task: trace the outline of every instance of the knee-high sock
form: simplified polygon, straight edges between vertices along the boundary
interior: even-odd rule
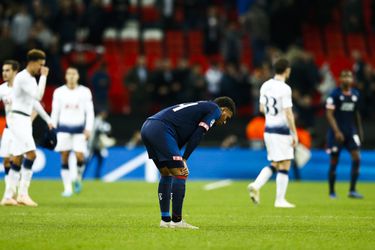
[[[328,178],[329,182],[329,193],[331,194],[335,193],[335,188],[336,174],[336,170],[338,163],[337,157],[331,157],[330,162]]]
[[[82,180],[82,178],[84,170],[85,165],[83,164],[86,164],[82,161],[77,161],[77,176],[78,180]]]
[[[350,187],[350,191],[356,191],[356,186],[357,180],[359,176],[360,161],[358,160],[354,160],[352,161],[351,178]]]
[[[13,163],[11,163],[11,168],[9,171],[8,177],[8,181],[9,183],[8,188],[5,192],[4,197],[5,198],[9,199],[14,197],[17,193],[17,189],[19,185],[20,179],[20,173],[21,167]]]
[[[69,169],[69,165],[67,164],[62,164],[61,173],[61,175],[63,183],[64,188],[64,192],[68,192],[71,193],[72,191],[72,182]]]
[[[22,165],[21,176],[21,178],[19,192],[20,195],[28,195],[28,191],[31,181],[33,172],[32,171],[32,166],[34,162],[34,160],[32,160],[25,158]]]
[[[9,176],[10,166],[5,166],[4,164],[4,169],[5,175],[4,174],[5,189],[4,196],[5,198],[5,193],[9,188]]]
[[[175,176],[173,177],[172,188],[172,221],[174,222],[178,222],[182,220],[182,212],[183,202],[185,195],[186,177],[184,176]]]
[[[276,200],[284,200],[288,184],[289,177],[288,176],[288,171],[286,170],[279,170],[276,177]]]
[[[159,183],[158,190],[158,196],[161,215],[162,220],[167,222],[171,221],[170,210],[170,205],[172,186],[172,176],[161,176]]]
[[[270,165],[263,168],[257,177],[253,184],[256,189],[260,189],[272,176],[276,171],[276,169],[274,166]]]

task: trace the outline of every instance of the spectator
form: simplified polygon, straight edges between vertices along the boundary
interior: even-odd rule
[[[219,65],[216,61],[212,61],[205,75],[205,80],[207,84],[207,88],[211,99],[218,97],[219,97],[220,93],[220,83],[223,75],[222,71],[219,66]]]
[[[30,33],[32,25],[32,19],[30,15],[28,13],[27,9],[25,5],[20,5],[18,11],[13,18],[11,24],[11,35],[13,40],[17,45],[21,46],[25,45],[29,38]]]
[[[237,27],[235,22],[230,22],[227,26],[226,30],[224,34],[223,48],[223,52],[224,58],[226,62],[230,62],[236,64],[238,64],[240,60],[242,48],[241,45],[241,34]]]
[[[190,75],[191,71],[188,62],[185,58],[181,58],[178,63],[177,67],[174,71],[174,81],[171,88],[172,96],[174,96],[174,103],[181,103],[189,101],[187,94],[188,79]]]
[[[50,46],[53,41],[54,36],[53,35],[51,31],[45,26],[44,22],[40,19],[34,23],[32,30],[31,35],[31,36],[37,40],[37,42],[39,42],[46,51]]]
[[[264,61],[265,57],[266,48],[269,43],[270,35],[270,22],[269,17],[265,11],[264,7],[260,3],[255,3],[251,8],[246,15],[242,16],[240,20],[243,25],[245,30],[249,35],[251,42],[251,46],[253,50],[253,57],[252,62],[255,67],[260,67],[263,61]]]
[[[73,0],[65,0],[63,1],[59,1],[60,5],[58,9],[58,12],[55,18],[53,27],[55,33],[59,34],[60,44],[63,46],[68,43],[74,43],[76,40],[76,35],[80,21],[80,17],[77,6]]]
[[[3,25],[1,30],[0,41],[0,62],[2,63],[10,58],[14,58],[16,49],[16,47],[10,35],[11,34],[10,31],[9,26],[5,25]]]
[[[208,99],[208,95],[207,88],[205,82],[204,77],[202,74],[202,69],[200,65],[195,63],[192,67],[192,69],[188,79],[188,92],[189,100],[192,101],[203,100]]]
[[[342,16],[343,28],[345,32],[362,32],[364,29],[364,21],[363,12],[362,1],[354,0],[345,0],[344,2],[343,0],[342,11]]]
[[[212,6],[208,8],[208,12],[207,17],[205,21],[204,32],[204,38],[205,54],[210,56],[213,55],[217,55],[219,52],[220,47],[221,31],[222,27],[221,26],[221,21],[218,14],[216,7]]]
[[[124,83],[129,92],[130,96],[130,105],[132,114],[144,115],[150,113],[150,107],[151,103],[150,102],[152,91],[154,91],[153,87],[150,82],[150,73],[146,66],[145,56],[140,55],[137,60],[135,67],[129,70],[127,74],[124,79]]]
[[[102,0],[92,0],[88,7],[84,17],[84,26],[87,27],[87,28],[89,32],[87,42],[92,44],[97,45],[101,44],[104,30],[107,25],[107,18],[106,14],[102,5],[103,5]]]
[[[108,72],[107,65],[105,62],[101,62],[99,67],[97,71],[93,74],[92,79],[92,83],[94,98],[94,106],[99,110],[106,111],[107,113],[108,109],[108,104],[110,84],[111,84],[110,77]]]

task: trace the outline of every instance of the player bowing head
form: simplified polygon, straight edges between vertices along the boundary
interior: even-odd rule
[[[153,160],[161,175],[158,191],[159,202],[161,213],[161,218],[160,227],[165,228],[178,228],[199,229],[182,220],[182,207],[185,194],[185,185],[189,172],[186,161],[198,145],[206,132],[214,125],[224,125],[234,114],[236,109],[234,101],[228,97],[220,97],[212,101],[202,101],[179,104],[167,108],[148,118],[144,123],[141,130],[142,139],[148,151],[149,158]],[[170,213],[170,207],[171,193],[173,193],[172,206],[172,217]],[[180,150],[185,146],[187,146],[182,156]]]

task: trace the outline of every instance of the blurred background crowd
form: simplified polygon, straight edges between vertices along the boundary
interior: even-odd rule
[[[26,51],[32,48],[41,48],[47,52],[47,65],[51,68],[46,92],[43,103],[50,112],[53,89],[64,83],[64,71],[69,64],[77,67],[80,74],[80,83],[91,88],[97,112],[107,112],[114,128],[115,137],[126,142],[147,116],[166,106],[178,103],[212,98],[223,95],[232,97],[238,105],[238,117],[234,120],[231,129],[233,144],[242,145],[248,135],[246,127],[251,119],[258,116],[259,89],[262,83],[272,77],[272,61],[281,56],[286,56],[292,63],[292,73],[288,82],[292,87],[298,126],[308,131],[313,136],[313,147],[324,147],[324,100],[337,85],[339,72],[343,69],[352,69],[355,77],[355,86],[362,92],[360,110],[369,134],[374,134],[375,97],[375,1],[371,0],[146,0],[1,0],[0,5],[0,62],[12,58],[24,63]],[[375,146],[375,139],[370,137],[367,147]],[[209,141],[223,140],[219,132],[219,138],[209,137]]]

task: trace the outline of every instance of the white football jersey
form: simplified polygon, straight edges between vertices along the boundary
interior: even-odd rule
[[[264,106],[265,112],[266,123],[266,127],[270,128],[285,127],[289,127],[288,124],[284,109],[292,107],[292,99],[291,94],[292,94],[290,86],[289,86],[284,82],[273,79],[270,79],[264,83],[261,87],[260,92],[260,104]]]
[[[24,69],[16,75],[13,85],[12,98],[12,110],[22,112],[26,114],[31,115],[34,105],[34,101],[39,99],[40,95],[40,91],[35,77],[30,74],[26,69]],[[41,76],[39,81],[46,81],[46,76]]]
[[[85,130],[91,131],[93,127],[94,119],[94,111],[91,92],[89,88],[80,85],[73,89],[69,89],[65,84],[55,90],[53,95],[52,110],[51,116],[53,125],[59,127],[63,126],[66,127],[78,127],[83,126]]]
[[[8,82],[4,82],[4,83],[0,85],[0,100],[4,103],[6,118],[7,118],[12,108],[12,103],[11,99],[12,95],[11,90],[12,92],[12,87],[10,87],[8,86]]]

